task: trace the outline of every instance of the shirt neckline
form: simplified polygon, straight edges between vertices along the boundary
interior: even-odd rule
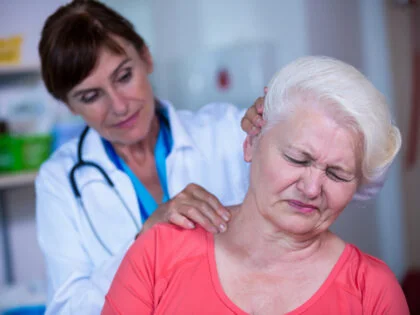
[[[335,280],[345,263],[349,258],[351,254],[352,246],[351,244],[346,243],[345,247],[339,258],[326,279],[321,286],[308,300],[298,307],[283,315],[295,315],[300,314],[308,309],[322,297]],[[235,304],[231,300],[224,291],[219,278],[216,263],[215,256],[214,235],[210,233],[207,233],[207,253],[212,283],[216,293],[224,304],[236,314],[241,315],[250,315]]]

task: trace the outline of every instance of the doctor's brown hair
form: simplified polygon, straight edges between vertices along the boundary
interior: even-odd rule
[[[137,34],[132,24],[118,13],[100,2],[92,0],[75,0],[70,3],[61,7],[46,20],[42,32],[38,48],[41,61],[42,78],[48,91],[57,99],[66,102],[68,92],[87,77],[96,65],[100,50],[105,48],[116,54],[125,54],[124,50],[115,39],[115,35],[130,42],[139,53],[143,54],[147,48],[142,37]]]

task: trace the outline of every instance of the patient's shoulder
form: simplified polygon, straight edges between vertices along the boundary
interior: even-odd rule
[[[352,250],[352,254],[349,261],[355,274],[358,274],[359,277],[365,281],[369,279],[376,283],[379,281],[395,281],[396,277],[391,270],[386,264],[385,262],[360,250],[360,249],[353,245],[349,244]]]
[[[165,269],[187,259],[207,255],[207,247],[208,238],[213,236],[199,226],[190,230],[181,228],[171,224],[161,223],[163,224],[158,224],[139,236],[132,247],[135,257],[146,255],[153,259],[156,267],[165,266]]]
[[[151,229],[153,234],[154,240],[157,246],[159,246],[161,250],[163,250],[171,252],[175,250],[178,252],[186,251],[197,250],[203,247],[207,240],[208,234],[203,228],[198,225],[193,229],[186,229],[167,223],[162,223],[156,225]]]

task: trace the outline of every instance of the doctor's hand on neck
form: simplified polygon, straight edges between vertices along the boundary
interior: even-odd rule
[[[241,128],[250,136],[255,136],[259,134],[261,130],[265,123],[263,118],[264,102],[265,96],[269,88],[265,87],[264,90],[264,96],[257,98],[253,105],[249,107],[241,121]]]
[[[171,223],[185,229],[194,229],[197,224],[200,225],[209,232],[215,234],[224,232],[227,228],[227,224],[231,216],[230,212],[224,207],[216,197],[197,184],[189,184],[186,188],[169,201],[160,205],[144,224],[142,229],[138,235],[143,233],[158,223]]]

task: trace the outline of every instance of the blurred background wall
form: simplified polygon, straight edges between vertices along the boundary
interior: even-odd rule
[[[130,19],[149,46],[155,61],[153,84],[157,96],[171,100],[177,108],[196,109],[208,102],[223,100],[232,102],[242,107],[248,107],[262,92],[270,77],[282,66],[300,56],[311,54],[322,54],[338,58],[353,65],[365,73],[384,94],[392,105],[396,120],[403,134],[403,150],[391,170],[384,188],[378,197],[364,204],[352,204],[334,226],[334,230],[346,240],[354,243],[362,249],[386,261],[401,280],[408,268],[420,266],[420,210],[420,194],[416,184],[420,175],[420,157],[417,151],[417,162],[409,168],[405,162],[409,130],[409,122],[412,111],[412,86],[413,32],[410,22],[413,6],[400,4],[392,0],[320,0],[316,1],[302,0],[285,1],[271,0],[176,0],[108,0],[104,1]],[[0,67],[0,116],[5,109],[14,92],[21,94],[24,88],[30,97],[34,88],[40,94],[37,47],[41,28],[46,17],[66,0],[18,0],[12,1],[0,0],[0,38],[20,34],[24,37],[23,45],[22,68],[28,66],[27,71],[18,71],[11,74]],[[13,272],[12,279],[14,283],[42,282],[44,275],[43,259],[37,244],[35,229],[33,183],[11,189],[3,188],[9,225],[7,232],[11,246],[10,257]],[[53,113],[63,106],[45,95],[41,98]],[[0,261],[0,286],[7,283],[4,270],[5,256]]]

